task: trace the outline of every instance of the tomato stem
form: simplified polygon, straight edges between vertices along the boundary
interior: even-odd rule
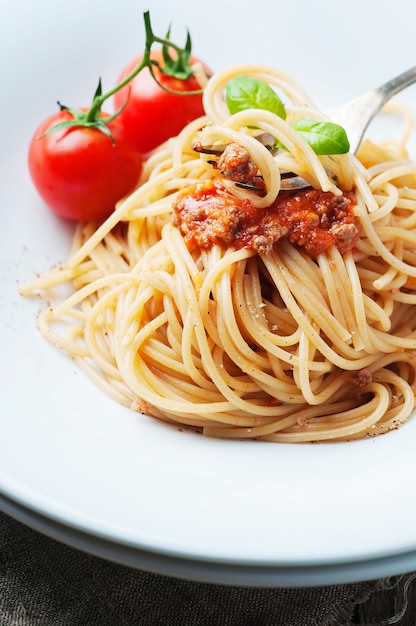
[[[184,80],[193,74],[189,62],[191,51],[191,39],[188,31],[185,47],[181,47],[170,40],[170,28],[166,37],[162,38],[154,34],[150,19],[150,13],[148,9],[144,12],[145,38],[145,48],[141,62],[119,83],[103,95],[100,80],[89,109],[86,113],[60,105],[61,109],[65,109],[73,114],[74,119],[63,123],[67,126],[95,126],[100,130],[109,134],[108,130],[105,125],[117,117],[127,103],[112,115],[106,118],[100,116],[102,106],[104,102],[129,83],[147,66],[153,78],[162,89],[170,93],[179,94],[183,96],[201,94],[203,89],[188,91],[179,91],[172,90],[162,84],[155,74],[154,67],[157,67],[160,72]],[[151,49],[154,42],[162,45],[165,64],[163,68],[156,60],[151,59]],[[173,49],[177,55],[174,60],[169,54],[169,49]],[[52,132],[58,128],[52,127],[48,132]]]

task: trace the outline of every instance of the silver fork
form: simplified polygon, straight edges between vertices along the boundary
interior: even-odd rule
[[[416,82],[416,66],[388,81],[377,88],[367,92],[355,99],[345,104],[325,111],[331,121],[342,126],[345,130],[349,140],[351,153],[355,153],[358,149],[365,133],[370,123],[380,110],[384,104],[399,92]],[[282,180],[282,188],[289,189],[300,189],[309,185],[305,180],[298,176]]]
[[[325,112],[333,122],[343,126],[347,133],[350,144],[350,151],[354,153],[357,151],[367,127],[385,103],[398,93],[416,81],[416,66],[403,73],[388,81],[376,89],[372,90],[345,104]]]

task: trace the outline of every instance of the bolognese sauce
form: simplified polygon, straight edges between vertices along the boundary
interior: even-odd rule
[[[314,258],[332,246],[336,246],[342,254],[352,249],[360,234],[354,213],[355,197],[352,191],[336,197],[333,193],[309,188],[295,191],[281,191],[271,206],[267,208],[256,208],[250,200],[237,198],[224,187],[218,178],[196,184],[180,192],[174,204],[174,223],[181,231],[189,249],[201,248],[210,249],[214,244],[239,249],[244,247],[251,248],[260,254],[269,254],[280,239],[285,238],[303,248],[307,254]]]

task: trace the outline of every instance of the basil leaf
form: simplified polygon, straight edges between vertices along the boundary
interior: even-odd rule
[[[317,155],[321,155],[344,154],[349,152],[350,146],[346,132],[342,126],[329,122],[301,119],[289,123],[304,139],[312,148]]]
[[[252,77],[244,76],[237,76],[229,81],[226,86],[226,103],[231,114],[233,114],[248,109],[260,109],[269,111],[277,115],[282,119],[286,119],[286,112],[283,104],[280,98],[272,88],[266,82]]]

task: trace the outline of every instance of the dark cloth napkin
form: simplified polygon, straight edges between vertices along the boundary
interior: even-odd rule
[[[64,545],[39,533],[0,512],[0,626],[279,626],[344,626],[363,623],[356,620],[357,607],[368,601],[374,594],[396,590],[410,578],[396,577],[370,582],[305,589],[297,588],[280,589],[225,586],[189,581],[141,571],[104,560]],[[377,621],[376,625],[393,622]]]

